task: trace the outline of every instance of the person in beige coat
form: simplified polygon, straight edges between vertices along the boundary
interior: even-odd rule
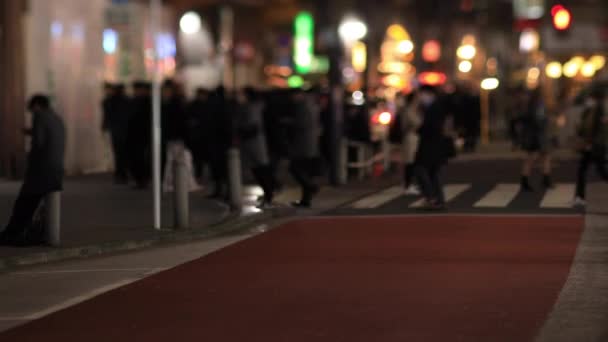
[[[402,94],[398,99],[398,106],[397,111],[400,118],[402,134],[402,159],[404,167],[403,172],[403,176],[404,186],[406,190],[406,194],[413,195],[417,195],[421,192],[413,182],[414,178],[414,163],[418,149],[419,139],[418,130],[422,124],[422,118],[419,111],[419,103],[417,93],[413,92],[407,98]]]

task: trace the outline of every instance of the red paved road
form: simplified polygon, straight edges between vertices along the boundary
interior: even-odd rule
[[[291,342],[328,341],[532,341],[554,304],[567,276],[583,226],[583,217],[482,217],[446,216],[442,217],[344,218],[321,218],[295,222],[203,258],[170,270],[0,335],[0,341],[104,341],[215,341],[287,341]]]

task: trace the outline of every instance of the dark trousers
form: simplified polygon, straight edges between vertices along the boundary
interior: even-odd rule
[[[214,185],[214,189],[213,196],[216,197],[227,196],[228,186],[228,166],[227,151],[222,150],[216,151],[211,155],[210,162],[211,175],[213,179]]]
[[[262,188],[264,192],[264,202],[268,203],[272,203],[274,197],[275,181],[272,173],[272,169],[270,165],[266,166],[254,167],[252,171],[255,178],[258,183]]]
[[[42,202],[46,194],[31,194],[21,191],[16,199],[11,217],[7,226],[2,235],[3,237],[14,238],[22,237],[28,228],[31,227],[34,215],[36,211]]]
[[[590,164],[595,164],[598,175],[605,181],[608,181],[608,172],[606,169],[606,163],[605,148],[597,149],[596,153],[592,153],[591,151],[586,151],[582,153],[578,168],[577,177],[576,196],[584,199],[586,195],[587,174]]]
[[[300,186],[302,190],[301,202],[305,204],[310,204],[314,195],[318,188],[318,187],[314,182],[312,174],[313,161],[309,159],[296,159],[291,161],[289,168],[289,171]]]
[[[129,157],[128,146],[125,138],[112,134],[112,145],[115,167],[114,177],[116,181],[120,181],[123,182],[128,180],[128,169]]]
[[[404,170],[403,179],[405,188],[407,188],[413,184],[415,173],[415,165],[412,163],[405,165]]]
[[[445,199],[443,190],[443,186],[440,175],[442,164],[437,164],[433,165],[416,165],[416,172],[417,178],[421,187],[422,193],[425,198],[430,201],[435,201],[441,204],[445,204]]]

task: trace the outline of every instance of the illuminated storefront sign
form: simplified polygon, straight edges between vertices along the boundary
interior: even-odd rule
[[[312,16],[309,12],[301,12],[296,16],[294,24],[295,33],[294,36],[294,60],[295,68],[298,73],[305,74],[309,73],[312,68],[314,56],[314,20]]]

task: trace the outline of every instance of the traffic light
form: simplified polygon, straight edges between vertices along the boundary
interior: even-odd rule
[[[554,5],[551,10],[552,19],[554,28],[559,31],[564,31],[568,30],[571,24],[572,18],[571,12],[567,8],[562,5]]]

